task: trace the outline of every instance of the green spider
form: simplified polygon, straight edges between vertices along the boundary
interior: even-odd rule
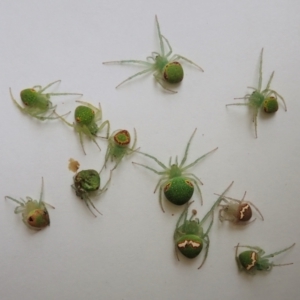
[[[25,225],[29,228],[35,230],[40,230],[44,228],[49,225],[50,225],[50,221],[49,214],[47,210],[46,205],[54,209],[54,207],[47,203],[42,200],[43,196],[43,190],[44,182],[42,177],[42,184],[39,201],[34,200],[30,197],[26,197],[27,202],[20,197],[21,201],[20,201],[9,196],[5,196],[5,199],[9,199],[19,204],[15,209],[15,214],[22,213],[22,218]]]
[[[31,88],[25,89],[20,92],[20,96],[23,103],[26,107],[22,107],[14,98],[12,94],[11,88],[9,88],[10,94],[12,99],[15,104],[22,112],[42,121],[48,119],[56,119],[61,116],[52,117],[55,111],[56,106],[53,106],[50,100],[50,96],[71,95],[78,95],[82,96],[82,94],[76,93],[42,93],[51,86],[56,83],[61,82],[61,80],[56,80],[58,81],[53,82],[42,88],[42,86],[38,85]],[[48,111],[51,113],[47,115]],[[69,113],[65,114],[66,115]]]
[[[246,195],[246,191],[243,196],[242,200],[238,200],[233,198],[223,196],[221,203],[222,201],[226,204],[220,204],[221,209],[219,211],[219,219],[221,222],[225,221],[225,220],[233,223],[239,225],[246,225],[251,223],[255,221],[256,219],[249,221],[252,217],[252,210],[251,206],[254,207],[261,217],[262,221],[263,220],[265,219],[259,210],[252,202],[248,201],[244,201]]]
[[[208,255],[209,247],[210,245],[209,232],[213,224],[214,218],[214,210],[217,205],[222,201],[223,196],[233,184],[233,181],[220,196],[203,218],[201,221],[197,218],[193,219],[197,213],[197,210],[192,210],[192,216],[187,220],[188,210],[189,207],[194,201],[187,203],[186,207],[183,212],[180,216],[177,222],[176,227],[174,234],[175,251],[179,261],[179,258],[177,252],[178,251],[183,254],[186,258],[192,259],[198,256],[201,252],[204,244],[206,245],[204,257],[202,262],[198,268],[199,270],[205,262]],[[207,217],[211,217],[211,220],[207,230],[204,233],[203,226],[204,222],[209,218]]]
[[[255,90],[251,94],[247,94],[241,98],[234,98],[237,99],[243,99],[249,101],[246,103],[236,103],[228,104],[225,106],[238,105],[242,105],[249,106],[253,111],[253,120],[255,127],[255,136],[257,139],[257,119],[258,113],[260,108],[263,107],[264,112],[269,113],[275,113],[278,109],[278,104],[277,97],[281,99],[283,103],[285,111],[287,111],[286,104],[284,98],[280,95],[274,90],[270,89],[271,82],[274,75],[274,70],[272,73],[267,84],[266,88],[262,91],[262,74],[263,52],[262,48],[260,58],[259,79],[257,88],[251,87],[247,87]]]
[[[109,138],[108,141],[108,145],[107,150],[105,156],[105,161],[103,166],[101,169],[100,174],[102,171],[104,167],[105,169],[107,163],[110,158],[112,160],[110,161],[116,160],[115,166],[113,167],[112,171],[116,169],[119,164],[124,156],[132,154],[132,153],[138,151],[135,148],[137,140],[137,137],[136,130],[134,127],[134,139],[132,147],[129,147],[131,141],[131,137],[129,132],[127,130],[123,129],[119,129],[113,132]]]
[[[203,204],[202,196],[199,184],[203,185],[200,179],[195,175],[191,173],[187,173],[186,171],[197,163],[203,158],[209,154],[217,150],[218,148],[212,150],[198,158],[193,162],[184,167],[184,165],[187,159],[188,152],[191,142],[191,141],[195,134],[197,129],[195,129],[187,144],[184,156],[179,165],[178,160],[177,155],[174,164],[172,164],[172,156],[169,161],[169,168],[165,165],[156,158],[148,154],[138,151],[138,153],[142,154],[152,159],[158,163],[163,169],[163,171],[158,171],[148,166],[139,163],[133,162],[133,164],[139,165],[144,167],[152,171],[157,174],[162,176],[155,187],[154,192],[155,193],[159,186],[160,187],[159,200],[160,205],[163,212],[165,212],[162,203],[162,192],[164,192],[165,197],[172,203],[176,205],[182,205],[186,203],[190,200],[193,195],[194,191],[194,184],[199,192],[201,204]]]
[[[111,170],[110,175],[110,176],[108,180],[102,189],[100,189],[100,176],[98,172],[92,169],[87,169],[89,170],[83,170],[77,173],[73,178],[73,184],[70,186],[74,189],[77,196],[84,201],[87,207],[94,216],[96,217],[91,208],[91,206],[95,210],[100,214],[102,215],[100,211],[96,208],[90,198],[90,196],[98,196],[100,195],[107,190],[107,187],[111,180],[112,172]]]
[[[269,271],[275,266],[281,266],[290,265],[294,263],[278,264],[274,264],[273,262],[269,262],[269,258],[271,258],[288,250],[293,247],[295,243],[288,247],[282,250],[268,255],[264,255],[265,251],[259,247],[247,246],[243,246],[238,243],[236,247],[236,260],[238,267],[239,271],[245,271],[246,273],[254,275],[258,271]],[[242,252],[238,255],[238,247],[244,247],[250,249],[246,251]]]
[[[77,100],[76,102],[84,104],[77,107],[74,114],[75,122],[72,124],[66,121],[64,118],[60,117],[61,120],[69,126],[74,128],[79,135],[80,143],[82,147],[84,154],[86,154],[83,143],[83,135],[85,135],[93,141],[101,151],[100,147],[96,141],[95,137],[98,137],[97,134],[99,132],[106,126],[107,126],[106,136],[101,138],[107,138],[108,140],[110,128],[110,124],[108,120],[104,121],[100,126],[96,123],[102,120],[102,110],[99,102],[99,109],[92,105],[87,102]]]
[[[159,24],[157,16],[155,16],[158,33],[160,44],[160,49],[161,53],[156,52],[152,52],[152,56],[148,56],[146,61],[138,60],[129,60],[113,61],[103,62],[103,64],[136,64],[141,65],[146,67],[146,69],[131,76],[120,83],[116,88],[117,88],[124,83],[140,75],[150,72],[154,72],[154,78],[164,89],[173,93],[177,93],[177,92],[167,88],[165,85],[165,82],[172,84],[176,84],[182,81],[184,76],[184,72],[182,67],[178,60],[181,59],[190,63],[198,68],[203,72],[202,68],[190,60],[180,55],[176,54],[171,56],[172,52],[172,48],[168,40],[161,33]],[[166,43],[169,49],[166,54],[165,49],[165,43]]]

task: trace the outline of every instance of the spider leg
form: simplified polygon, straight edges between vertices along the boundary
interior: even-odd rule
[[[191,177],[192,177],[196,180],[202,185],[203,185],[203,182],[195,175],[191,173],[187,173],[183,174],[188,176]]]
[[[148,157],[152,159],[158,163],[162,168],[166,170],[167,169],[168,169],[165,165],[156,158],[153,156],[143,152],[137,151],[139,153],[146,156],[147,157]]]
[[[136,165],[143,166],[143,167],[152,171],[159,175],[164,175],[168,173],[165,171],[160,171],[160,172],[152,168],[142,164],[134,162],[131,162]]]
[[[176,93],[178,92],[170,89],[169,89],[165,86],[165,82],[163,81],[159,72],[154,73],[153,75],[155,79],[160,85],[162,88],[172,93]]]
[[[256,139],[258,137],[257,134],[257,122],[258,108],[255,108],[254,114],[253,115],[253,119],[255,126],[255,131]]]
[[[274,76],[275,71],[273,71],[270,77],[266,87],[265,90],[269,90],[271,83],[272,80]]]
[[[39,85],[32,87],[35,88],[40,88],[39,93],[41,93],[51,86],[55,84],[56,83],[61,82],[61,80],[57,80],[55,81],[51,83],[50,83],[43,88]]]
[[[149,72],[152,71],[153,71],[153,67],[149,67],[151,68],[148,68],[131,76],[126,79],[116,86],[116,88],[117,88],[126,82],[136,77]]]
[[[204,70],[198,65],[189,59],[181,55],[177,54],[175,54],[170,60],[174,61],[177,60],[181,59],[188,62],[193,65],[199,69],[200,69],[200,71],[204,72]]]
[[[206,251],[202,262],[198,268],[199,269],[202,267],[205,262],[207,258],[209,249],[210,241],[208,234],[206,237],[206,247],[205,249]]]
[[[287,111],[287,108],[284,98],[275,91],[273,90],[268,89],[269,91],[273,93],[281,99],[284,105],[285,111]]]
[[[162,37],[165,41],[167,44],[169,48],[169,52],[165,55],[165,57],[169,57],[172,53],[172,48],[167,38],[162,35]]]
[[[187,158],[189,148],[192,140],[197,130],[197,129],[196,127],[192,134],[187,144],[185,151],[184,156],[180,164],[179,168],[181,168],[185,162]]]
[[[98,129],[98,131],[101,131],[106,125],[107,127],[106,136],[104,137],[99,136],[102,138],[108,139],[109,138],[110,126],[110,122],[107,120],[103,122]]]
[[[182,169],[182,172],[193,166],[199,161],[203,158],[204,158],[211,153],[217,150],[218,148],[218,147],[214,149],[205,154],[198,158],[193,162],[187,166]]]
[[[261,91],[262,81],[262,72],[263,56],[263,51],[264,49],[262,48],[260,56],[260,60],[259,75],[258,90],[259,91]]]
[[[295,244],[294,242],[292,245],[280,251],[267,255],[263,257],[264,259],[267,258],[273,257],[286,251],[293,247]]]
[[[158,32],[159,40],[160,42],[161,56],[165,56],[164,50],[164,46],[161,33],[160,28],[160,27],[157,16],[155,16],[156,23]]]

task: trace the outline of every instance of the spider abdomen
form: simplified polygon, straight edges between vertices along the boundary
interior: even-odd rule
[[[164,189],[164,193],[166,198],[172,203],[176,205],[182,205],[188,202],[191,198],[193,194],[194,190],[194,186],[192,182],[188,178],[182,177],[175,177],[170,180],[165,184]]]

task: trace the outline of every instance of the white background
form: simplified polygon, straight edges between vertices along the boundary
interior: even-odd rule
[[[0,207],[0,299],[264,299],[299,299],[300,246],[299,153],[300,104],[299,95],[300,55],[300,2],[295,0],[259,1],[156,1],[2,1],[0,5],[0,30],[1,154],[0,158],[1,174],[0,188],[2,200]],[[266,219],[242,228],[215,220],[211,233],[211,244],[208,258],[202,269],[197,270],[203,255],[193,260],[175,257],[172,236],[181,209],[165,202],[166,214],[161,213],[157,194],[152,194],[159,176],[141,167],[132,165],[132,161],[143,163],[160,170],[155,162],[137,153],[125,158],[116,171],[108,191],[94,203],[103,214],[95,219],[70,188],[73,174],[67,168],[70,157],[80,161],[82,169],[102,167],[106,144],[105,140],[99,140],[102,151],[86,139],[84,155],[74,131],[58,120],[41,122],[30,118],[19,111],[10,99],[9,86],[19,102],[19,91],[39,84],[44,86],[58,79],[63,81],[50,90],[54,92],[82,92],[84,100],[96,105],[101,102],[104,120],[110,119],[112,131],[123,127],[131,132],[136,127],[140,149],[167,163],[170,156],[182,157],[186,144],[194,129],[198,128],[190,149],[188,163],[217,146],[218,150],[190,170],[204,182],[202,189],[204,205],[200,207],[199,196],[196,192],[193,197],[200,219],[217,198],[213,193],[221,193],[233,179],[234,184],[227,195],[239,199],[247,189],[247,199],[255,203]],[[185,76],[175,95],[165,92],[150,74],[136,78],[115,90],[116,84],[142,69],[137,66],[103,66],[103,60],[144,59],[153,51],[160,50],[154,14],[158,15],[162,32],[169,40],[175,53],[188,57],[205,69],[204,73],[184,62]],[[263,81],[264,87],[272,71],[276,70],[272,87],[286,99],[288,111],[284,111],[282,103],[274,117],[258,116],[258,139],[254,138],[254,127],[248,107],[224,106],[249,92],[246,86],[257,86],[259,55],[264,46]],[[263,247],[269,254],[297,242],[292,250],[274,258],[275,263],[295,262],[290,266],[274,268],[271,273],[252,276],[238,272],[234,259],[234,246],[239,243]],[[56,210],[50,210],[51,226],[40,232],[31,231],[21,222],[21,216],[14,214],[15,203],[4,199],[5,194],[16,198],[28,196],[39,198],[42,175],[45,182],[44,200],[55,206]],[[76,96],[51,98],[60,113],[72,110],[68,120],[72,122]],[[103,177],[103,184],[107,178],[107,171]]]

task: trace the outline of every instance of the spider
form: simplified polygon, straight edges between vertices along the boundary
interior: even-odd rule
[[[136,64],[141,65],[147,68],[129,77],[120,83],[116,88],[117,88],[124,83],[136,77],[149,72],[154,72],[154,77],[157,82],[166,90],[173,93],[178,93],[170,89],[165,86],[165,82],[172,84],[176,84],[182,81],[184,76],[184,72],[182,67],[178,60],[182,59],[182,60],[186,61],[195,66],[203,72],[202,68],[187,58],[177,54],[171,56],[172,52],[172,48],[169,42],[164,35],[161,34],[160,27],[157,16],[155,16],[156,23],[157,27],[161,53],[156,52],[152,52],[152,56],[148,56],[146,61],[138,60],[129,60],[113,61],[103,62],[103,64]],[[169,48],[167,52],[165,50],[165,42]]]
[[[200,195],[200,200],[202,205],[202,196],[199,184],[203,184],[199,178],[195,175],[191,173],[187,173],[186,171],[197,163],[203,158],[209,154],[217,150],[219,148],[216,148],[198,158],[193,162],[184,167],[186,161],[191,141],[196,132],[197,129],[195,129],[187,144],[184,156],[179,165],[178,161],[178,157],[176,155],[175,163],[171,165],[172,157],[170,157],[169,164],[169,168],[165,165],[156,158],[148,154],[139,151],[137,152],[148,157],[152,159],[158,163],[163,169],[163,171],[158,171],[152,168],[145,165],[139,163],[133,162],[133,164],[139,165],[154,172],[155,173],[162,176],[155,187],[154,194],[160,185],[159,201],[162,211],[165,212],[162,203],[162,192],[164,192],[165,197],[172,203],[176,205],[182,205],[188,202],[191,198],[194,192],[194,185],[195,185]]]
[[[274,264],[273,262],[269,262],[269,258],[273,257],[286,251],[293,247],[295,243],[288,247],[282,250],[268,255],[264,255],[265,251],[259,247],[247,246],[243,246],[238,243],[236,247],[236,260],[238,267],[240,271],[245,271],[246,273],[254,275],[256,270],[261,271],[269,271],[275,266],[281,266],[290,265],[294,263],[278,264]],[[244,247],[250,249],[246,251],[242,252],[238,255],[238,247]]]
[[[200,254],[202,250],[204,244],[206,245],[204,257],[202,262],[198,268],[199,269],[203,266],[208,254],[210,242],[209,236],[208,234],[213,224],[214,218],[214,211],[215,207],[219,204],[223,196],[228,190],[232,186],[233,181],[220,196],[203,218],[200,222],[198,218],[193,219],[197,213],[197,210],[192,210],[192,216],[187,220],[188,210],[189,207],[194,201],[187,203],[186,207],[183,212],[180,216],[177,222],[176,227],[174,234],[175,250],[178,260],[177,249],[185,256],[190,259],[194,258]],[[207,230],[204,233],[203,226],[206,219],[211,216],[211,220]]]
[[[50,96],[71,95],[78,95],[82,96],[82,94],[74,93],[42,93],[51,86],[56,83],[61,82],[61,79],[56,81],[49,84],[43,88],[39,85],[26,89],[22,90],[20,94],[21,99],[25,107],[22,107],[14,98],[12,94],[11,88],[9,88],[10,94],[12,99],[15,104],[22,112],[42,121],[48,119],[56,119],[61,116],[53,117],[52,116],[55,111],[56,106],[53,106],[50,100]],[[48,111],[51,113],[47,115]],[[64,116],[68,114],[67,112]]]
[[[87,169],[89,170],[83,170],[77,173],[73,178],[73,184],[70,186],[74,189],[77,196],[84,201],[87,207],[94,216],[96,217],[96,216],[91,209],[90,205],[91,206],[100,214],[102,215],[100,211],[96,208],[90,198],[91,195],[95,195],[97,196],[101,194],[107,190],[107,187],[111,180],[112,172],[111,170],[110,175],[110,176],[108,180],[102,189],[100,189],[100,177],[98,172],[92,169]]]
[[[257,139],[257,119],[258,113],[260,108],[263,107],[264,112],[269,113],[275,113],[278,109],[278,104],[277,97],[282,100],[284,107],[285,111],[287,111],[286,104],[284,98],[280,95],[274,90],[270,89],[271,82],[274,75],[274,70],[272,73],[267,84],[266,88],[262,91],[262,72],[263,52],[262,48],[260,58],[259,79],[257,88],[251,87],[247,87],[254,90],[251,94],[247,94],[241,98],[234,98],[237,99],[243,99],[249,101],[246,103],[236,103],[228,104],[225,106],[238,105],[242,105],[249,106],[253,111],[253,120],[255,127],[255,136]]]
[[[42,184],[39,201],[34,200],[30,197],[26,197],[27,202],[20,197],[21,201],[20,201],[9,196],[5,196],[5,199],[9,199],[19,204],[15,209],[15,214],[22,213],[22,219],[25,225],[29,228],[35,230],[40,230],[51,224],[48,212],[46,206],[48,206],[54,209],[54,207],[47,203],[42,200],[43,196],[43,190],[44,182],[42,177]]]
[[[119,164],[124,156],[129,155],[136,151],[135,146],[136,146],[137,138],[136,131],[134,127],[134,139],[132,147],[129,147],[131,141],[131,137],[129,132],[127,130],[123,129],[119,129],[113,132],[109,138],[108,141],[108,145],[107,150],[105,156],[105,161],[103,166],[101,169],[100,174],[106,165],[106,164],[110,157],[111,161],[116,160],[115,166],[113,167],[112,171],[116,169]]]
[[[108,120],[104,121],[100,126],[96,123],[102,120],[102,110],[99,102],[99,109],[92,105],[86,102],[82,101],[75,101],[84,104],[77,107],[74,114],[75,122],[72,124],[66,121],[64,118],[60,117],[61,120],[69,126],[74,128],[79,135],[80,143],[82,147],[84,154],[86,154],[83,143],[83,135],[85,135],[93,141],[101,151],[100,147],[96,141],[95,137],[97,137],[97,133],[102,130],[107,125],[106,137],[102,137],[108,139],[110,127],[110,124]]]
[[[219,219],[222,223],[225,220],[240,225],[246,225],[251,223],[255,221],[256,219],[249,221],[251,219],[252,215],[252,210],[251,206],[254,207],[264,221],[264,218],[257,207],[251,202],[249,201],[244,201],[246,195],[246,191],[243,196],[242,200],[239,200],[228,197],[223,197],[221,200],[227,204],[220,204],[221,209],[219,211]]]

